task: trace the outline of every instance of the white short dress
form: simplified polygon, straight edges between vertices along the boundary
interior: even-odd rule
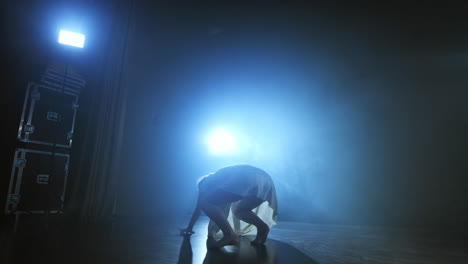
[[[217,190],[221,190],[242,196],[242,197],[253,196],[264,201],[260,206],[252,210],[255,214],[267,224],[270,228],[277,224],[278,207],[275,187],[271,178],[266,172],[258,168],[248,165],[236,165],[222,168],[216,172],[207,176],[203,182],[199,187],[200,192],[206,194]],[[254,226],[238,219],[232,212],[232,208],[236,203],[230,203],[225,206],[224,211],[230,224],[235,232],[239,235],[254,234],[256,230]],[[211,220],[208,227],[208,236],[219,237],[222,233],[217,225]]]

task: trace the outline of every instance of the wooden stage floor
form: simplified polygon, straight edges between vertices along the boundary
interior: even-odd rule
[[[47,231],[42,221],[21,220],[18,233],[9,232],[4,227],[1,234],[0,263],[120,263],[124,264],[153,263],[163,264],[168,263],[189,264],[230,263],[280,263],[293,264],[312,263],[328,264],[341,263],[345,264],[362,263],[445,264],[468,264],[468,242],[466,237],[453,233],[449,235],[429,230],[417,230],[355,226],[321,225],[304,223],[282,222],[272,229],[269,240],[264,247],[256,247],[249,245],[254,236],[242,237],[241,242],[238,246],[229,246],[220,250],[206,251],[206,227],[208,219],[203,217],[195,227],[196,233],[188,239],[178,236],[178,230],[187,219],[161,222],[139,221],[119,221],[113,224],[90,225],[81,227],[52,223]]]

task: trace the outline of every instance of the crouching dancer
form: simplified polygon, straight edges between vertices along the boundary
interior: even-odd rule
[[[275,187],[271,178],[266,172],[258,168],[248,165],[236,165],[223,168],[214,173],[202,177],[198,183],[198,199],[197,204],[187,228],[181,230],[181,235],[189,235],[194,233],[192,229],[202,210],[210,219],[210,223],[208,227],[208,236],[217,237],[223,236],[210,248],[220,248],[225,246],[238,244],[240,240],[238,236],[252,233],[256,227],[256,238],[250,243],[254,245],[260,245],[266,242],[271,227],[277,223],[277,200]]]

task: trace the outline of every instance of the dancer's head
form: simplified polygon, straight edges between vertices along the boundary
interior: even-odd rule
[[[212,173],[204,175],[197,180],[197,185],[199,190],[204,188],[206,184],[207,183],[206,178],[213,174],[214,173]]]

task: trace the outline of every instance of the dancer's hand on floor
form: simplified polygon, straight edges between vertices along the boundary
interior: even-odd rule
[[[191,230],[193,229],[186,228],[184,229],[179,229],[180,231],[180,235],[183,236],[189,236],[195,233],[195,232]]]

